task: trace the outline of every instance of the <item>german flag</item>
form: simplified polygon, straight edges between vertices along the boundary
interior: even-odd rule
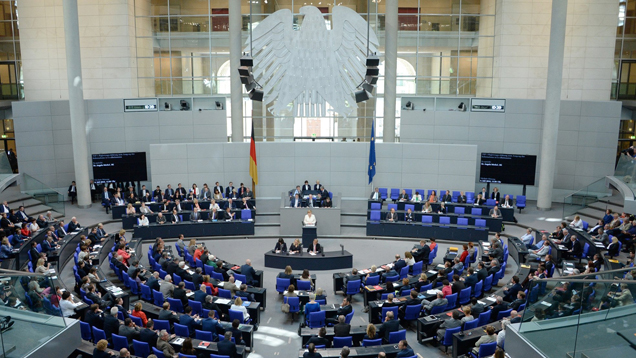
[[[257,160],[256,156],[256,152],[254,132],[254,126],[252,121],[251,135],[250,148],[250,157],[249,172],[253,182],[256,186],[258,183]]]

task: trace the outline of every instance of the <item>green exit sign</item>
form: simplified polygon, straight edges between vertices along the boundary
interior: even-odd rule
[[[316,134],[314,132],[312,135],[313,138],[316,138]]]
[[[7,135],[3,135],[5,134],[1,135],[1,138],[7,138]]]

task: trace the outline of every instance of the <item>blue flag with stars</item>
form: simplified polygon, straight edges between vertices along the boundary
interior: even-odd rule
[[[368,168],[369,184],[371,184],[375,175],[376,171],[376,165],[375,142],[375,132],[374,119],[372,122],[371,138],[370,142],[369,161]]]

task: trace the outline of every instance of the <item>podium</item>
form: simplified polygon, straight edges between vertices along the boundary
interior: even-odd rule
[[[307,248],[312,247],[313,244],[313,240],[317,238],[317,227],[315,226],[303,226],[302,229],[302,242],[303,248]]]

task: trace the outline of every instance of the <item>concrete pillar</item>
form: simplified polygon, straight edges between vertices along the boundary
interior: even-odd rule
[[[86,120],[85,107],[83,95],[83,86],[80,47],[80,39],[78,21],[78,7],[77,0],[63,0],[63,7],[67,72],[72,138],[72,143],[74,162],[75,177],[77,193],[77,203],[80,208],[86,208],[90,207],[92,202],[89,184],[89,154],[87,146]]]
[[[398,0],[386,0],[385,31],[385,59],[384,90],[384,117],[383,142],[395,142],[395,124],[396,102],[396,83],[397,61],[398,22]]]
[[[238,72],[240,64],[240,60],[242,53],[242,33],[241,2],[237,0],[229,0],[229,36],[230,48],[231,90],[231,116],[232,142],[243,142],[243,109],[242,102],[243,98],[242,91],[242,86]]]
[[[551,209],[556,160],[557,140],[559,125],[563,67],[567,11],[567,0],[552,0],[552,8],[549,52],[546,97],[544,105],[544,118],[543,122],[541,156],[539,171],[539,184],[537,206],[539,210],[547,210]]]

